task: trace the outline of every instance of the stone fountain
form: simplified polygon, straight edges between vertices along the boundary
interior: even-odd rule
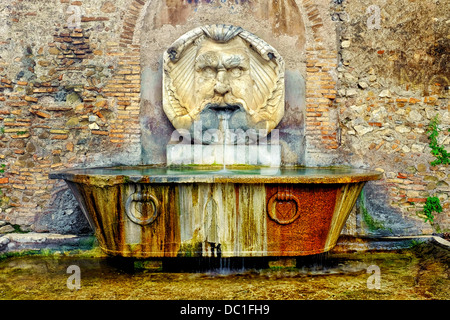
[[[277,126],[284,114],[284,60],[274,48],[253,34],[239,27],[223,25],[211,25],[197,28],[183,35],[164,53],[163,88],[163,109],[175,129],[167,148],[167,166],[144,166],[74,169],[49,174],[51,178],[65,180],[75,195],[83,211],[95,232],[101,248],[109,255],[140,258],[159,257],[245,257],[268,256],[301,256],[326,252],[334,247],[350,212],[365,183],[380,178],[379,172],[350,168],[321,168],[283,167],[281,160],[281,147],[278,142]]]

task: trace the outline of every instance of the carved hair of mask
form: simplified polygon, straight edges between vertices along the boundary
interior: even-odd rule
[[[227,129],[235,132],[237,139],[234,143],[249,143],[258,137],[265,136],[277,126],[284,114],[284,61],[275,49],[253,34],[239,27],[228,25],[209,25],[194,29],[180,37],[164,54],[163,93],[163,109],[173,125],[183,136],[202,137],[201,142],[205,144],[212,143],[214,139],[204,139],[205,133]],[[223,126],[226,119],[226,127]]]

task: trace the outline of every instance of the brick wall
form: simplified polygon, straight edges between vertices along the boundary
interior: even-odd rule
[[[93,166],[120,162],[116,155],[126,152],[129,163],[139,163],[140,149],[139,104],[140,84],[139,48],[123,44],[120,37],[121,25],[116,23],[116,19],[124,9],[120,9],[121,2],[101,1],[57,1],[52,10],[47,10],[44,1],[30,3],[10,0],[10,14],[7,18],[7,28],[1,36],[4,51],[11,47],[20,47],[21,51],[11,60],[1,59],[0,112],[0,126],[4,127],[0,146],[2,150],[1,161],[7,166],[0,185],[4,196],[0,219],[19,225],[25,230],[32,229],[37,217],[46,211],[53,195],[66,188],[65,184],[46,178],[50,171],[75,166]],[[80,25],[69,28],[68,20],[76,12],[73,6],[83,8],[83,14]],[[23,38],[15,38],[16,34],[23,34]],[[39,28],[43,34],[34,33]]]
[[[337,66],[337,53],[334,42],[332,46],[325,44],[325,38],[329,36],[330,32],[336,32],[331,28],[329,19],[320,12],[314,1],[304,1],[305,13],[308,18],[310,28],[314,37],[313,41],[310,41],[306,49],[306,127],[305,134],[307,138],[307,146],[306,165],[324,165],[336,156],[334,151],[338,148],[337,129],[337,124],[335,115],[336,109],[335,101],[337,92],[337,79],[334,72]],[[328,24],[328,28],[324,30],[324,23]],[[324,157],[324,154],[329,154],[332,156]]]

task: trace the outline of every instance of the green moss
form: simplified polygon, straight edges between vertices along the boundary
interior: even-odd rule
[[[93,249],[99,246],[96,238],[95,236],[90,236],[88,237],[87,237],[80,239],[79,244],[80,249]]]
[[[362,215],[364,221],[368,228],[371,232],[379,230],[385,230],[387,229],[383,223],[374,219],[369,213],[365,205],[364,191],[362,191],[360,195],[360,208]]]
[[[60,256],[94,257],[104,257],[105,255],[101,249],[98,245],[97,239],[93,235],[85,238],[80,239],[77,247],[72,246],[68,246],[62,245],[61,247],[49,249],[50,248],[22,250],[20,251],[7,252],[0,255],[0,262],[8,258],[15,257],[37,256],[44,257],[52,257],[56,258]],[[12,225],[15,227],[18,225]]]
[[[14,224],[11,226],[14,228],[14,232],[17,233],[27,233],[30,231],[25,231],[21,229],[20,225]]]
[[[202,244],[201,242],[195,243],[188,242],[186,243],[182,243],[178,252],[177,257],[200,257],[202,252]]]
[[[158,260],[136,260],[138,261],[134,261],[134,270],[137,271],[144,271],[159,272],[163,271],[162,262]]]
[[[5,252],[7,253],[0,254],[0,262],[5,260],[9,258],[15,257],[19,257],[35,255],[39,255],[41,254],[41,250],[22,250],[24,251],[9,252]]]
[[[75,256],[81,258],[86,257],[90,258],[95,257],[101,258],[106,256],[104,252],[102,251],[100,247],[95,247],[93,248],[88,250],[80,249],[73,250],[73,249],[65,251],[64,250],[64,255],[73,256]]]

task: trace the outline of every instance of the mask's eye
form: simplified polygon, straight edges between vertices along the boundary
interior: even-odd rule
[[[215,78],[217,73],[215,69],[211,67],[205,67],[201,70],[202,72],[203,77],[208,78]]]
[[[234,67],[229,70],[229,74],[230,73],[232,77],[239,77],[241,76],[243,72],[242,68],[238,67]]]

